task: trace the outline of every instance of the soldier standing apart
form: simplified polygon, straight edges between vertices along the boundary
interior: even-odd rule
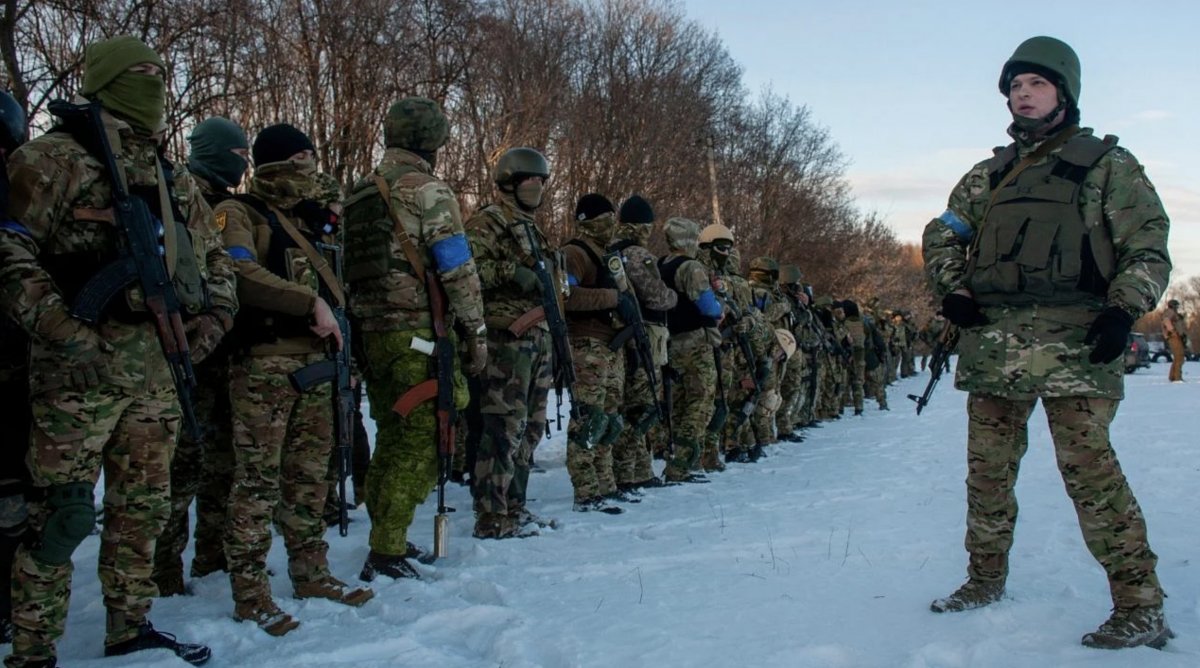
[[[12,642],[11,599],[11,581],[13,557],[26,529],[28,513],[25,497],[30,481],[25,459],[27,453],[31,420],[28,381],[29,343],[26,333],[8,316],[0,314],[0,424],[5,425],[7,445],[0,449],[0,564],[0,644]],[[26,138],[26,115],[20,104],[7,91],[0,91],[0,225],[10,220],[7,213],[9,193],[7,159]]]
[[[213,572],[225,570],[224,533],[227,522],[227,505],[233,466],[232,427],[229,399],[229,342],[196,366],[195,412],[204,436],[200,443],[185,431],[180,435],[171,466],[171,515],[156,545],[153,577],[162,597],[184,593],[182,554],[188,543],[189,507],[196,498],[195,552],[190,573],[192,577],[202,577]],[[231,190],[239,185],[249,164],[249,142],[240,126],[223,117],[211,117],[199,123],[189,137],[191,148],[187,162],[187,175],[207,204],[213,207],[232,196]],[[231,316],[223,314],[226,319],[220,322],[223,332],[233,325]],[[207,321],[199,320],[194,327],[199,327]]]
[[[405,418],[392,411],[393,403],[427,379],[453,379],[457,409],[466,408],[465,380],[457,369],[437,370],[437,359],[430,354],[435,336],[429,291],[444,288],[448,306],[466,331],[467,373],[480,374],[486,365],[487,353],[479,279],[466,238],[457,200],[449,186],[433,175],[437,151],[448,140],[448,121],[435,101],[412,96],[390,106],[384,124],[385,155],[372,174],[358,182],[346,206],[347,278],[351,282],[353,311],[361,328],[367,394],[377,428],[376,447],[366,481],[366,505],[371,520],[370,551],[359,578],[370,582],[378,573],[392,578],[419,577],[407,558],[419,555],[417,548],[410,550],[406,535],[416,510],[438,481],[436,397],[414,406]]]
[[[691,473],[691,469],[698,463],[703,441],[715,410],[715,397],[717,378],[713,348],[721,343],[717,327],[723,308],[713,291],[709,269],[694,258],[698,251],[699,225],[692,220],[673,217],[667,221],[665,230],[669,254],[660,260],[659,267],[664,283],[677,293],[677,306],[668,312],[670,367],[682,377],[673,387],[673,418],[675,454],[664,471],[665,480],[672,482],[708,482],[705,477]]]
[[[261,130],[252,147],[255,169],[248,195],[224,201],[214,209],[226,246],[238,269],[238,295],[244,307],[238,321],[239,344],[246,351],[230,368],[230,382],[236,458],[225,547],[237,620],[252,620],[271,635],[283,635],[300,624],[277,606],[271,595],[265,560],[271,544],[272,518],[282,534],[288,552],[288,569],[296,598],[323,598],[359,607],[374,595],[367,589],[352,589],[329,573],[322,513],[328,488],[327,475],[333,443],[331,389],[327,383],[298,395],[287,375],[326,357],[326,345],[342,346],[341,333],[324,293],[337,302],[344,300],[342,289],[316,243],[333,243],[336,231],[332,213],[316,201],[321,195],[311,139],[295,128],[282,123]]]
[[[157,590],[150,576],[155,543],[170,512],[169,465],[180,423],[180,409],[171,371],[140,289],[125,289],[111,300],[94,326],[72,316],[77,296],[101,269],[118,259],[123,243],[114,210],[114,183],[118,183],[162,225],[162,242],[157,248],[183,312],[194,318],[218,318],[207,309],[217,306],[233,313],[237,308],[230,261],[219,245],[208,207],[198,197],[180,198],[170,185],[171,164],[161,159],[154,134],[162,130],[166,95],[165,64],[152,49],[134,37],[117,37],[87,46],[81,103],[60,108],[61,128],[23,145],[10,159],[9,218],[0,225],[0,304],[31,338],[30,389],[33,420],[28,464],[32,479],[29,514],[30,538],[18,549],[13,568],[13,647],[7,667],[55,666],[55,643],[65,627],[72,569],[71,555],[94,525],[93,488],[103,466],[106,486],[98,571],[107,611],[105,655],[164,647],[197,666],[212,655],[207,647],[181,643],[154,629],[146,618]],[[106,154],[90,115],[97,107],[112,154]],[[193,342],[198,359],[204,352],[200,341]]]
[[[1182,369],[1186,356],[1186,319],[1179,309],[1181,303],[1176,299],[1170,299],[1162,319],[1162,333],[1172,356],[1172,361],[1169,373],[1169,382],[1183,382]]]
[[[613,447],[614,472],[619,490],[630,492],[646,487],[660,487],[663,483],[654,473],[647,435],[661,417],[655,407],[662,401],[662,369],[668,362],[667,312],[677,304],[678,295],[663,282],[658,270],[656,259],[647,248],[655,219],[655,214],[649,202],[637,195],[631,195],[620,207],[617,226],[609,250],[621,259],[627,279],[635,292],[650,342],[650,348],[658,395],[651,388],[648,373],[642,364],[626,364],[622,416],[626,427]],[[631,341],[626,350],[635,344]]]
[[[475,537],[500,539],[516,536],[521,526],[533,518],[526,508],[526,492],[533,452],[546,430],[546,403],[552,380],[552,359],[550,335],[542,303],[542,287],[534,266],[531,242],[539,245],[551,278],[560,285],[552,286],[557,296],[566,286],[545,250],[547,241],[532,219],[541,202],[550,167],[544,156],[534,149],[521,147],[507,150],[497,162],[494,177],[498,190],[498,201],[476,212],[466,223],[468,239],[477,264],[484,297],[489,361],[482,380],[481,412],[483,424],[473,477]]]
[[[968,391],[968,507],[966,540],[969,580],[952,595],[932,602],[934,612],[961,611],[994,603],[1003,596],[1017,508],[1014,487],[1021,458],[1027,448],[1027,422],[1039,397],[1044,404],[1061,474],[1078,516],[1085,543],[1107,573],[1113,605],[1111,617],[1081,640],[1088,647],[1163,646],[1172,635],[1164,619],[1163,592],[1154,569],[1158,560],[1148,543],[1145,518],[1122,472],[1109,438],[1109,425],[1123,396],[1122,356],[1133,321],[1154,306],[1168,282],[1171,265],[1167,250],[1168,218],[1140,163],[1112,138],[1101,140],[1079,126],[1080,64],[1072,48],[1055,38],[1034,37],[1021,44],[1002,68],[999,84],[1014,118],[1008,132],[1015,142],[970,170],[950,195],[948,210],[927,225],[924,235],[925,268],[948,320],[961,328],[956,387]]]
[[[843,319],[848,336],[852,355],[849,367],[848,379],[849,385],[848,392],[853,403],[854,415],[859,416],[863,415],[864,401],[864,385],[866,378],[866,348],[869,344],[866,339],[866,331],[863,321],[862,315],[856,302],[847,299],[840,302]]]
[[[605,503],[606,498],[629,499],[617,490],[613,469],[612,447],[626,425],[620,412],[625,378],[625,347],[611,345],[619,330],[638,317],[638,302],[629,289],[619,256],[603,258],[617,222],[611,201],[601,195],[590,192],[578,201],[575,215],[577,235],[561,249],[571,293],[564,302],[577,378],[574,390],[575,410],[568,427],[567,466],[574,491],[574,511],[596,510],[610,514],[620,514],[623,509]]]

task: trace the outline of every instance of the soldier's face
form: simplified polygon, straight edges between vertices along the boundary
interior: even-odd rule
[[[1039,119],[1049,115],[1059,104],[1058,91],[1055,85],[1038,74],[1030,73],[1016,75],[1010,82],[1009,99],[1010,110],[1023,117]]]

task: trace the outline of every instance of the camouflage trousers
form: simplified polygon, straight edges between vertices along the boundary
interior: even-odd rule
[[[864,348],[854,347],[852,351],[852,358],[847,370],[847,383],[843,395],[843,405],[853,405],[856,411],[862,411],[864,404],[864,386],[866,370],[865,353]]]
[[[791,434],[800,424],[802,406],[807,403],[805,394],[807,375],[807,355],[799,349],[788,361],[780,387],[782,405],[776,417],[776,422],[778,430],[781,435]]]
[[[275,524],[283,538],[288,553],[290,577],[294,583],[314,582],[329,576],[326,556],[328,545],[323,538],[326,526],[322,515],[328,488],[327,474],[332,443],[331,389],[324,383],[303,394],[296,394],[286,375],[310,363],[324,359],[324,354],[290,355],[248,356],[230,367],[230,387],[234,432],[235,466],[229,502],[229,521],[225,536],[225,549],[234,599],[237,603],[271,596],[265,561],[272,541],[271,524]]]
[[[481,387],[482,434],[478,448],[473,476],[474,509],[476,513],[511,515],[524,509],[531,462],[534,450],[546,432],[546,405],[552,381],[551,354],[549,332],[535,326],[518,338],[507,330],[488,328],[489,359]]]
[[[1157,558],[1148,545],[1146,523],[1138,503],[1129,486],[1109,440],[1109,426],[1120,402],[1099,397],[1042,398],[1047,415],[1058,467],[1077,514],[1085,544],[1107,573],[1113,602],[1116,607],[1160,606],[1164,597],[1155,570]],[[981,580],[1004,580],[1008,574],[1008,560],[1018,508],[1014,492],[1021,459],[1028,447],[1028,421],[1037,400],[1031,399],[1009,399],[972,392],[968,402],[968,513],[965,545],[970,555],[969,576]]]
[[[436,486],[438,474],[436,400],[419,403],[406,418],[394,412],[391,406],[408,390],[429,378],[432,372],[431,357],[411,348],[413,336],[430,341],[433,334],[428,330],[389,332],[366,332],[361,335],[367,362],[366,389],[377,432],[374,454],[365,481],[367,510],[371,520],[369,544],[372,551],[386,555],[402,556],[406,553],[407,531],[413,520],[416,509]],[[465,380],[456,372],[456,405],[466,405]]]
[[[728,363],[725,368],[725,394],[728,410],[728,416],[720,436],[724,441],[726,452],[749,450],[754,444],[754,437],[751,420],[755,411],[753,377],[754,371],[741,351],[731,348],[722,358]]]
[[[897,371],[897,367],[900,362],[899,356],[891,351],[890,346],[882,361],[884,369],[884,383],[889,384],[896,382],[898,378]]]
[[[656,407],[661,398],[661,385],[662,379],[657,367],[655,371],[657,396],[652,392],[646,371],[640,365],[631,363],[636,358],[626,357],[622,413],[624,427],[613,447],[613,466],[616,482],[621,485],[646,482],[654,477],[651,451],[646,437],[653,425],[660,423]]]
[[[107,611],[106,643],[120,642],[135,637],[158,592],[151,577],[156,540],[170,512],[170,461],[180,425],[180,413],[173,386],[166,386],[142,393],[110,385],[81,392],[46,393],[31,397],[33,422],[27,462],[34,487],[32,498],[44,497],[49,487],[74,483],[95,484],[103,467],[105,479],[104,520],[97,570]],[[70,560],[61,565],[49,564],[34,555],[36,542],[19,546],[12,566],[12,588],[14,636],[12,652],[5,664],[11,668],[55,657],[55,643],[63,633],[67,615],[73,565]],[[42,536],[52,511],[44,500],[32,500],[29,505],[29,524],[34,536]]]
[[[900,353],[901,362],[900,365],[900,373],[901,377],[906,378],[916,374],[916,368],[914,352],[911,346],[901,348]]]
[[[692,468],[697,465],[702,445],[715,409],[716,371],[713,349],[703,330],[672,338],[669,345],[670,366],[680,374],[680,380],[673,385],[672,405],[676,445],[675,454],[664,471],[667,480],[679,480],[688,476]]]
[[[779,390],[781,378],[779,365],[772,362],[770,370],[762,384],[759,401],[756,406],[752,424],[753,431],[756,444],[769,444],[778,441],[775,426],[775,418],[782,402]]]
[[[162,594],[170,593],[182,585],[183,573],[182,554],[189,540],[189,508],[194,497],[196,504],[195,550],[191,571],[193,578],[226,569],[224,550],[224,533],[227,523],[227,506],[233,469],[232,420],[229,400],[228,357],[209,359],[196,368],[197,388],[194,394],[194,407],[197,420],[201,426],[203,441],[198,444],[185,430],[181,434],[171,464],[171,514],[155,547],[154,579]]]
[[[613,447],[625,426],[621,411],[625,378],[625,350],[612,351],[605,342],[593,337],[571,337],[570,341],[576,372],[576,381],[573,392],[574,408],[578,418],[572,417],[569,422],[566,463],[574,491],[574,501],[580,501],[616,492],[613,456]]]
[[[877,402],[880,409],[888,409],[887,386],[885,379],[886,371],[881,364],[865,372],[864,392],[865,396],[873,399]]]
[[[797,424],[803,426],[817,421],[816,409],[820,394],[820,389],[828,370],[816,351],[803,353],[806,358],[805,375],[803,379],[803,392],[804,398],[798,407]]]
[[[823,386],[822,397],[823,414],[821,419],[832,419],[840,414],[845,403],[843,399],[845,389],[848,389],[847,364],[844,358],[839,355],[829,354],[827,358],[829,362],[827,369],[826,381]]]

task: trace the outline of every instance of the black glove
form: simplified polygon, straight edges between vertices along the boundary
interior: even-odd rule
[[[640,314],[640,308],[634,295],[628,292],[617,292],[617,306],[616,310],[618,315],[624,324],[628,326],[638,321]]]
[[[970,328],[988,324],[990,322],[982,312],[977,302],[971,297],[956,293],[949,293],[942,299],[942,313],[952,324],[964,328]]]
[[[1112,362],[1122,355],[1125,349],[1134,319],[1127,311],[1115,306],[1109,306],[1098,316],[1089,329],[1083,343],[1090,345],[1095,344],[1089,356],[1089,361],[1094,364],[1104,364]]]
[[[534,292],[540,289],[540,280],[536,272],[524,266],[516,266],[512,280],[517,283],[523,293],[529,293]]]

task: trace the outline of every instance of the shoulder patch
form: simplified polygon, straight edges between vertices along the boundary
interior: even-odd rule
[[[214,214],[214,223],[218,231],[222,231],[225,229],[227,221],[227,212],[223,210]]]
[[[617,274],[621,272],[623,268],[622,259],[617,255],[613,255],[608,258],[607,263],[608,270],[613,274]]]

